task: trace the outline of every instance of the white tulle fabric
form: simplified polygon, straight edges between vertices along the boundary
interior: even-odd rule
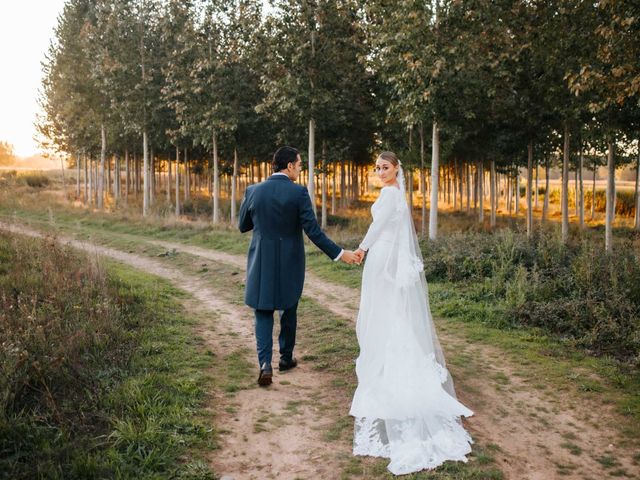
[[[404,195],[403,181],[399,187],[384,187],[378,199],[372,206],[373,221],[360,247],[368,251],[363,273],[361,298],[356,330],[361,352],[355,364],[358,384],[349,413],[355,417],[354,454],[390,458],[389,471],[397,475],[435,468],[447,460],[466,461],[473,441],[462,425],[460,418],[474,413],[457,400],[453,386],[435,330],[430,311],[422,258],[417,241],[415,230]],[[397,179],[404,179],[401,168]]]

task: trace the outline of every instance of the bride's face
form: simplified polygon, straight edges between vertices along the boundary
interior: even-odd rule
[[[396,185],[396,178],[399,167],[386,160],[378,158],[376,162],[375,171],[378,176],[384,185]]]

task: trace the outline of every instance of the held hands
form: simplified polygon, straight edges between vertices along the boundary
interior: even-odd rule
[[[348,264],[356,264],[360,265],[364,257],[364,251],[359,249],[355,252],[346,249],[340,258],[340,260]]]

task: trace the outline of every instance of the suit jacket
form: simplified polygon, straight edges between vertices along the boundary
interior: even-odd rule
[[[312,242],[333,260],[340,254],[341,249],[323,233],[318,224],[312,209],[311,199],[306,188],[295,183],[283,175],[273,175],[265,181],[248,187],[240,207],[239,216],[239,228],[241,232],[254,231],[248,253],[247,274],[245,294],[245,303],[254,309],[267,310],[280,310],[290,308],[298,302],[302,293],[305,273],[305,254],[302,234],[303,230]]]

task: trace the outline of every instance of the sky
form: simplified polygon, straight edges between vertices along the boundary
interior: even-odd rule
[[[59,14],[63,11],[64,0],[0,0],[0,16],[2,20],[0,30],[0,140],[9,142],[14,145],[15,153],[20,156],[29,156],[40,153],[36,142],[33,138],[36,133],[34,125],[36,114],[39,110],[37,99],[42,77],[41,63],[48,48]]]

